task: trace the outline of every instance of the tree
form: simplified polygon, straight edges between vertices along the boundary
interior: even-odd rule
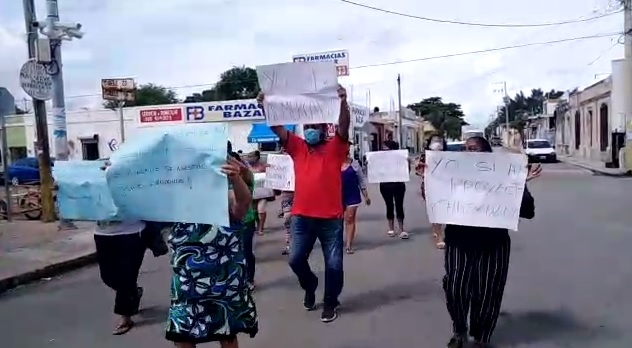
[[[408,105],[407,107],[415,111],[418,116],[421,116],[431,124],[440,134],[449,138],[456,139],[460,138],[462,125],[468,125],[464,120],[465,116],[461,108],[461,104],[451,103],[444,103],[441,97],[432,97],[421,100],[423,101],[417,103]]]
[[[556,99],[562,96],[564,92],[553,89],[548,92],[544,92],[539,88],[531,90],[531,94],[527,97],[522,90],[512,98],[509,98],[508,104],[499,108],[497,116],[485,129],[485,133],[491,135],[498,126],[507,122],[506,109],[508,112],[509,127],[515,129],[521,133],[525,128],[527,119],[529,115],[537,115],[542,113],[545,100]]]
[[[244,99],[251,99],[256,97],[260,90],[257,77],[256,70],[249,67],[241,66],[243,67],[234,67],[224,72],[220,75],[220,79],[213,88],[187,96],[184,101],[185,103],[213,101]]]
[[[175,92],[169,88],[149,83],[150,84],[140,85],[136,91],[136,98],[135,102],[126,102],[124,107],[143,106],[152,105],[171,104],[178,103],[179,101]],[[118,102],[116,101],[109,100],[104,103],[104,107],[110,109],[114,109],[118,108]]]

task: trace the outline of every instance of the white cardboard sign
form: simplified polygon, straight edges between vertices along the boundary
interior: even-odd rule
[[[340,103],[337,92],[338,84],[335,64],[331,62],[305,62],[303,63],[286,63],[262,66],[256,68],[259,83],[262,91],[265,95],[264,106],[267,124],[271,126],[290,124],[334,123],[339,117]]]
[[[527,175],[527,159],[523,154],[506,153],[451,152],[444,151],[426,151],[425,186],[426,206],[430,222],[435,223],[510,229],[517,230],[518,226],[520,208]]]
[[[281,154],[269,154],[267,157],[267,166],[264,187],[266,188],[284,191],[294,191],[295,182],[294,169],[294,165],[293,161],[289,155]]]
[[[381,151],[367,152],[366,155],[368,164],[367,165],[367,177],[369,183],[396,182],[408,182],[410,179],[409,163],[408,158],[409,154],[407,150],[393,150],[391,151]]]

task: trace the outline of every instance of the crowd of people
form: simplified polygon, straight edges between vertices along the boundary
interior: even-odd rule
[[[292,192],[257,192],[254,174],[266,171],[258,151],[247,155],[231,151],[221,171],[228,177],[229,227],[182,222],[164,223],[136,221],[100,222],[95,233],[99,266],[103,282],[116,292],[114,312],[122,318],[112,334],[120,335],[132,330],[143,292],[138,283],[139,271],[146,248],[151,249],[155,256],[165,255],[169,246],[172,272],[170,305],[165,336],[179,348],[192,348],[204,342],[219,342],[222,348],[238,348],[237,334],[245,333],[254,338],[258,331],[258,318],[253,293],[255,289],[255,268],[254,237],[265,233],[268,201],[279,199],[286,237],[282,252],[288,255],[288,263],[304,293],[302,304],[307,311],[315,309],[319,280],[312,270],[308,261],[316,241],[320,242],[325,265],[323,304],[320,320],[332,323],[338,316],[339,299],[344,283],[343,254],[353,254],[357,211],[362,202],[369,206],[371,201],[362,170],[349,153],[350,112],[345,88],[340,87],[338,93],[340,100],[340,113],[335,136],[328,138],[326,124],[304,125],[304,139],[280,126],[271,126],[283,147],[282,152],[290,156],[294,162],[295,188]],[[510,250],[510,238],[507,229],[435,224],[433,230],[437,247],[445,249],[445,276],[443,280],[447,309],[452,319],[454,335],[448,342],[449,348],[488,347],[497,320],[506,281]],[[409,239],[404,224],[404,200],[407,185],[401,182],[385,182],[378,185],[385,204],[388,236]],[[475,137],[466,141],[466,151],[491,152],[491,147],[485,138]],[[534,218],[534,199],[525,187],[520,216],[524,218]],[[445,150],[445,140],[438,136],[430,138],[425,148],[436,151]],[[390,137],[384,144],[384,150],[398,150],[400,145]],[[423,155],[415,166],[415,173],[424,176],[425,161]],[[527,181],[540,175],[540,170],[529,170]],[[165,230],[167,235],[166,241],[160,237]],[[263,102],[265,96],[259,95],[259,102]]]

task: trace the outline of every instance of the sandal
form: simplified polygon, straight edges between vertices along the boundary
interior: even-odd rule
[[[444,249],[445,247],[445,243],[443,240],[443,238],[436,233],[434,233],[433,236],[436,246],[439,249]]]
[[[346,251],[346,253],[350,255],[350,254],[354,254],[355,250],[354,252],[353,248],[349,247],[347,247],[345,251]]]
[[[130,321],[123,322],[118,325],[111,334],[115,335],[121,335],[125,334],[131,330],[134,326],[135,324],[134,322],[130,320]]]

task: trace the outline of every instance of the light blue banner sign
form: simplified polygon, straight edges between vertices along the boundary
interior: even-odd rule
[[[121,220],[117,214],[118,210],[115,206],[106,181],[106,172],[100,168],[104,166],[104,161],[57,161],[53,169],[53,175],[57,188],[57,200],[61,217],[70,220],[115,221]]]
[[[166,127],[142,129],[135,138],[125,142],[110,158],[111,165],[107,171],[106,177],[114,202],[124,216],[137,220],[217,224],[224,226],[229,225],[228,195],[228,182],[226,176],[220,172],[220,166],[226,162],[228,137],[226,123],[198,123],[177,125]]]

